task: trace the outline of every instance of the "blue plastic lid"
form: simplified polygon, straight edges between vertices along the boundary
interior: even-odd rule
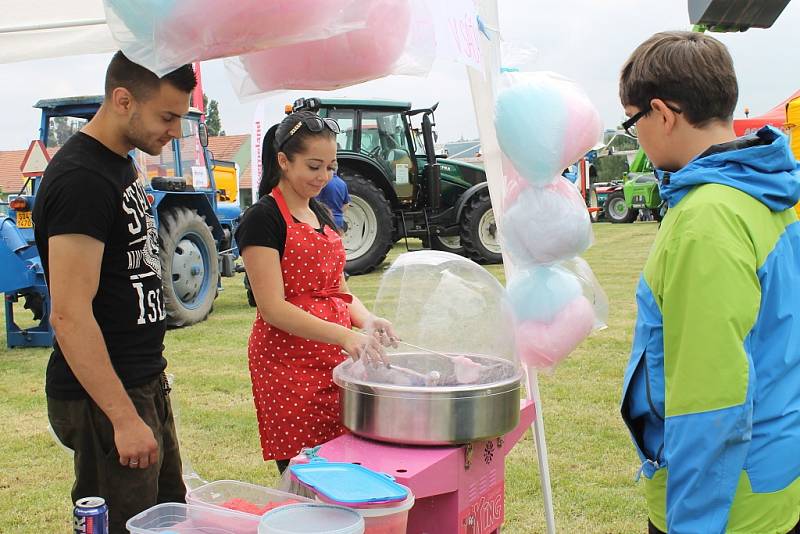
[[[291,474],[298,480],[332,502],[353,505],[367,503],[404,501],[408,496],[407,489],[393,481],[389,476],[371,470],[359,465],[347,463],[318,461],[312,463],[290,466]]]

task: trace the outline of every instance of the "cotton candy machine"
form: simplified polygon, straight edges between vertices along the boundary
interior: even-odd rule
[[[441,445],[469,443],[501,436],[515,428],[519,422],[522,370],[515,356],[513,326],[507,310],[503,288],[491,274],[473,262],[457,255],[436,251],[420,251],[402,254],[384,274],[373,309],[376,315],[390,320],[402,341],[394,348],[387,348],[388,366],[349,360],[336,367],[332,377],[340,389],[343,423],[352,433],[376,440],[409,445]]]

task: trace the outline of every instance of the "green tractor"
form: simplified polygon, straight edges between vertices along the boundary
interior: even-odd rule
[[[435,153],[434,113],[437,106],[421,109],[411,109],[411,103],[385,100],[360,100],[305,98],[294,102],[292,110],[312,110],[338,121],[341,131],[337,136],[339,173],[348,185],[351,202],[345,213],[346,230],[344,240],[347,256],[346,271],[352,275],[370,272],[381,264],[395,242],[407,238],[419,238],[425,247],[461,254],[481,263],[500,263],[502,258],[484,169],[475,165],[448,159]]]
[[[603,216],[613,223],[632,223],[639,217],[640,211],[648,209],[654,220],[661,220],[662,200],[659,193],[658,184],[651,164],[644,152],[639,150],[630,167],[629,171],[623,174],[623,181],[616,181],[610,184],[604,184],[602,191],[604,199],[602,205]]]

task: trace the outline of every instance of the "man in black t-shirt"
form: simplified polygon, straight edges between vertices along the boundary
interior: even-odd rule
[[[178,446],[164,372],[163,344],[166,314],[164,309],[158,239],[151,208],[129,151],[136,148],[157,156],[166,143],[181,136],[181,118],[188,110],[190,95],[197,82],[191,66],[185,66],[161,78],[118,53],[112,59],[106,75],[104,102],[94,118],[60,148],[45,172],[34,205],[35,235],[52,301],[51,322],[55,331],[54,349],[47,367],[46,386],[49,420],[58,438],[74,451],[76,480],[72,492],[73,501],[86,496],[102,496],[108,503],[111,532],[125,532],[125,520],[156,503],[185,500]]]

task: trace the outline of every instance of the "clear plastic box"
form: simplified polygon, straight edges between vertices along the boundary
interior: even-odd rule
[[[301,496],[245,482],[229,480],[219,480],[201,486],[190,491],[187,495],[187,504],[225,510],[235,509],[243,513],[259,516],[272,508],[274,504],[297,502],[309,503],[314,501]],[[239,508],[232,508],[223,505],[232,502],[242,504],[242,502],[252,505],[250,510]]]
[[[356,511],[364,518],[365,524],[365,534],[405,534],[407,529],[407,524],[409,511],[413,507],[415,500],[413,493],[409,489],[409,494],[406,500],[399,503],[390,503],[379,506],[372,506],[368,508],[351,508]]]
[[[173,503],[165,503],[153,507],[129,519],[126,524],[128,531],[133,534],[258,534],[259,517],[242,513],[207,507]]]

